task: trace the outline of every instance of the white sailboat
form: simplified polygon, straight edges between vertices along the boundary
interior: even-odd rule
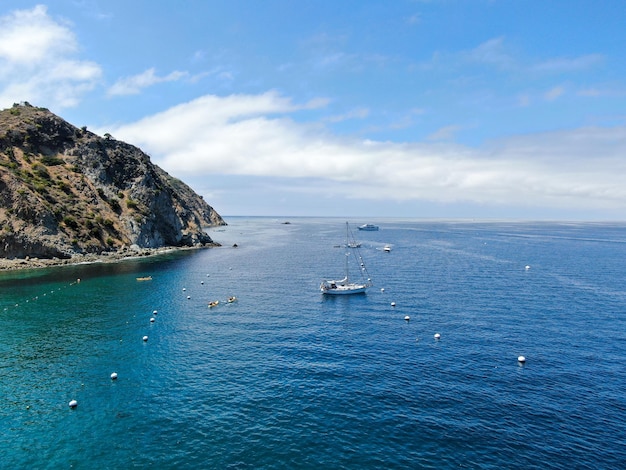
[[[345,278],[338,280],[323,280],[319,288],[323,294],[334,295],[341,295],[365,293],[367,288],[372,285],[371,280],[368,275],[357,245],[354,238],[351,234],[348,222],[346,222],[346,247],[352,247],[354,248],[345,253]],[[350,258],[359,265],[361,276],[361,282],[354,282],[349,279],[349,272]]]

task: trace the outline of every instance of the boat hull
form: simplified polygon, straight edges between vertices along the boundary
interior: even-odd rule
[[[366,286],[357,287],[346,289],[322,289],[322,294],[329,295],[342,295],[361,294],[365,294]]]
[[[361,294],[366,292],[368,285],[360,284],[337,285],[333,287],[322,284],[320,289],[323,294],[330,295],[340,295]]]

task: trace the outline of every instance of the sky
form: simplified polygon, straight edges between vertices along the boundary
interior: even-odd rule
[[[0,109],[23,101],[46,108],[73,124],[138,146],[162,169],[186,182],[223,216],[357,216],[367,221],[383,217],[600,221],[626,220],[626,4],[621,0],[186,0],[51,0],[47,2],[4,0],[0,3]]]

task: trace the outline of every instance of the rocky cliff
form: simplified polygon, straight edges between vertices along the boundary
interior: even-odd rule
[[[112,252],[134,248],[156,248],[166,246],[192,246],[213,244],[204,227],[225,224],[219,214],[188,186],[150,162],[150,158],[138,148],[108,136],[100,137],[84,128],[77,128],[44,108],[37,108],[25,103],[0,112],[0,258],[70,258],[77,254]]]

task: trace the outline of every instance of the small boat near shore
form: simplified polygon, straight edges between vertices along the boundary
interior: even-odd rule
[[[365,231],[377,231],[379,230],[379,226],[371,224],[363,224],[365,225],[358,226],[358,230]]]
[[[208,305],[209,308],[213,308],[219,305],[219,300],[215,300],[215,301],[210,302]]]
[[[137,277],[136,280],[139,281],[151,281],[152,279],[152,277],[150,276],[147,276],[143,277]]]

